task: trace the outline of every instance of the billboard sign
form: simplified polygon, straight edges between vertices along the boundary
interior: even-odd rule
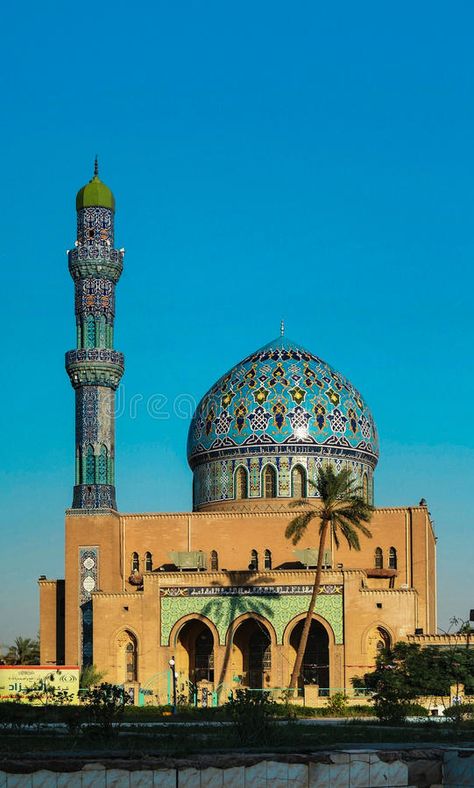
[[[79,686],[80,667],[76,666],[63,666],[49,665],[45,666],[27,665],[0,665],[0,701],[7,700],[22,700],[27,698],[29,693],[33,691],[40,693],[51,689],[67,691],[68,694],[73,696],[73,702],[77,702]]]

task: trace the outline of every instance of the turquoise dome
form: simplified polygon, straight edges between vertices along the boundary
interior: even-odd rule
[[[244,359],[218,380],[200,402],[193,417],[188,436],[188,461],[192,469],[204,462],[261,454],[282,456],[300,454],[326,456],[355,460],[373,469],[377,463],[379,450],[376,427],[369,409],[360,394],[348,380],[321,359],[286,337],[279,337]]]

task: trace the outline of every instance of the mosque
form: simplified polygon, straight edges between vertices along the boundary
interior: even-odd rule
[[[66,369],[75,393],[75,483],[71,508],[65,514],[65,579],[39,579],[41,664],[95,665],[110,682],[124,685],[139,696],[164,703],[172,664],[179,696],[203,700],[233,687],[285,688],[288,684],[313,583],[318,539],[316,524],[295,548],[285,537],[285,528],[296,512],[288,506],[293,499],[316,496],[312,482],[322,464],[351,468],[369,501],[374,502],[374,475],[379,453],[376,425],[366,403],[354,385],[320,358],[282,334],[250,354],[222,376],[201,399],[190,424],[187,451],[193,478],[193,512],[123,514],[116,508],[114,396],[124,371],[124,356],[114,348],[115,288],[122,273],[124,250],[114,248],[115,199],[110,189],[99,179],[97,163],[93,177],[76,195],[77,239],[67,258],[75,290],[76,348],[66,353]],[[375,508],[370,527],[373,539],[361,538],[361,552],[330,544],[324,555],[323,579],[303,663],[301,688],[324,696],[351,685],[351,678],[372,668],[378,649],[397,640],[422,639],[436,632],[436,538],[424,499],[416,506]]]

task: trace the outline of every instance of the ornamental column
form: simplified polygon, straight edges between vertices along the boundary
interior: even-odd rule
[[[115,393],[124,370],[124,355],[113,349],[115,306],[115,286],[122,272],[124,250],[114,250],[114,224],[115,202],[112,192],[99,178],[96,158],[93,178],[78,193],[76,199],[77,221],[77,238],[74,249],[68,252],[69,269],[75,285],[76,349],[66,353],[66,369],[75,392],[76,429],[75,434],[75,482],[72,509],[116,509],[115,480]]]

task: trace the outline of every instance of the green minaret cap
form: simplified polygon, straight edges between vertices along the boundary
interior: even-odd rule
[[[96,156],[95,161],[93,178],[84,186],[78,192],[76,198],[76,210],[92,206],[98,206],[110,209],[113,211],[115,210],[115,199],[111,190],[99,179],[98,172],[98,161]]]

